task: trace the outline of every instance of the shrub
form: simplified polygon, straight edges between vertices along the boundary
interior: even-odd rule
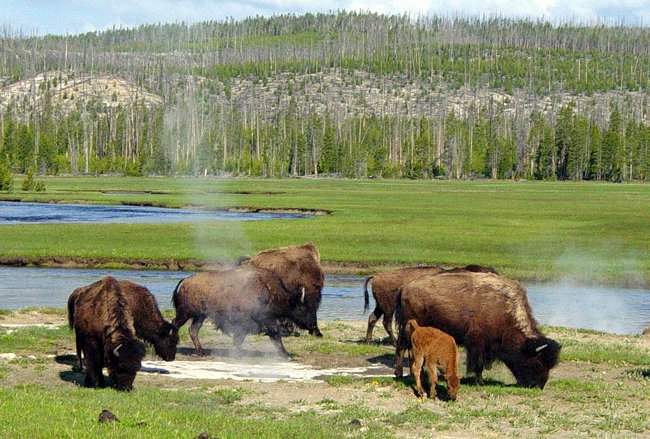
[[[14,187],[14,179],[12,171],[2,162],[0,162],[0,190],[7,191],[12,191]]]

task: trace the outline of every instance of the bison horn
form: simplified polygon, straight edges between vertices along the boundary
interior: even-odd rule
[[[548,344],[543,344],[545,345],[542,345],[536,348],[535,351],[537,353],[541,352],[544,349],[548,347]]]
[[[302,291],[301,300],[301,304],[304,304],[305,298],[305,289],[303,286]]]
[[[116,357],[119,357],[119,350],[122,346],[122,344],[119,344],[118,346],[114,348],[113,353]]]

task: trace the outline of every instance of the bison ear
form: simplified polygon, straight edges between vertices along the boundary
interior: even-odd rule
[[[122,346],[123,345],[122,343],[120,344],[116,347],[114,348],[113,352],[114,356],[119,358],[119,350]]]

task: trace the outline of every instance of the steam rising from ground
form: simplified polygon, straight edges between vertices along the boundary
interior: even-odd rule
[[[206,100],[198,83],[191,81],[187,85],[187,91],[179,102],[165,113],[165,134],[167,155],[173,163],[187,167],[187,171],[193,171],[200,176],[187,181],[193,182],[193,187],[185,191],[187,205],[205,205],[207,196],[215,197],[215,200],[208,200],[209,204],[222,207],[230,206],[226,192],[219,190],[220,180],[203,178],[211,174],[211,170],[217,157],[217,145],[223,146],[223,141],[219,136],[226,128],[221,120],[220,127],[213,117],[207,117]],[[237,221],[229,222],[222,221],[197,223],[192,225],[194,240],[194,253],[198,259],[215,262],[222,262],[228,260],[234,260],[243,255],[251,255],[251,246],[243,231],[241,224]]]
[[[646,280],[639,255],[622,249],[617,246],[603,247],[589,252],[565,251],[556,261],[557,282],[529,287],[529,295],[535,297],[535,291],[544,292],[539,299],[546,302],[534,309],[535,317],[544,324],[577,328],[590,328],[601,331],[616,333],[637,333],[650,325],[650,292],[645,291]],[[631,288],[621,294],[612,294],[611,282]]]

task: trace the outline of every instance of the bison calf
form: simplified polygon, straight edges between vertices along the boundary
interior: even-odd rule
[[[416,392],[420,397],[425,395],[421,382],[421,370],[425,362],[430,384],[430,395],[434,394],[438,378],[437,369],[440,368],[444,373],[448,388],[449,397],[455,401],[460,383],[457,372],[458,354],[456,343],[451,336],[433,327],[422,327],[418,325],[417,321],[412,319],[407,322],[405,329],[407,335],[411,341],[411,350],[410,355],[411,373],[415,376]]]

